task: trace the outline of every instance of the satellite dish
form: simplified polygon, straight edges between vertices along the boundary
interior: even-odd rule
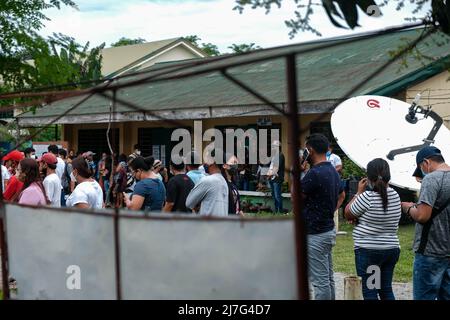
[[[331,126],[333,134],[338,144],[348,157],[360,167],[364,169],[370,161],[376,158],[383,158],[389,162],[391,173],[391,184],[398,187],[416,191],[420,189],[420,185],[412,175],[416,167],[416,154],[424,145],[433,145],[440,149],[445,159],[450,159],[450,132],[443,124],[443,119],[433,111],[420,106],[418,96],[412,104],[382,96],[358,96],[345,101],[336,108],[331,119]]]

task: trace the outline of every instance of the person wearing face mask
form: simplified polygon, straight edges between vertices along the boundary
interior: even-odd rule
[[[192,211],[186,207],[186,200],[188,195],[193,188],[194,184],[192,180],[186,175],[184,162],[177,164],[171,161],[170,164],[170,170],[173,176],[169,180],[167,185],[166,202],[163,211],[166,212],[192,213]]]
[[[77,183],[76,187],[66,201],[66,207],[74,207],[84,209],[94,208],[95,209],[99,209],[104,207],[103,202],[103,192],[98,182],[93,179],[93,173],[87,160],[82,157],[78,157],[72,161],[72,171],[70,175],[72,181]]]
[[[396,300],[392,288],[392,280],[395,267],[400,255],[400,245],[397,233],[401,216],[401,204],[400,197],[396,191],[389,187],[390,175],[390,167],[385,159],[377,158],[367,164],[367,178],[362,179],[359,183],[357,193],[345,208],[345,216],[349,221],[358,220],[353,232],[355,256],[355,262],[357,273],[362,279],[362,292],[365,300]],[[368,288],[367,284],[369,277],[373,274],[367,272],[369,266],[379,266],[381,273],[381,288]]]
[[[240,195],[237,187],[235,183],[236,177],[238,174],[238,160],[236,156],[232,155],[228,159],[222,167],[222,173],[227,183],[228,187],[228,214],[233,215],[243,215],[243,211],[241,210]]]
[[[23,183],[18,178],[18,174],[16,170],[20,161],[24,159],[24,154],[16,150],[13,150],[3,157],[4,162],[10,176],[8,183],[5,190],[4,189],[3,197],[5,201],[9,201],[13,202],[16,201],[19,194],[23,187]]]
[[[50,203],[47,197],[46,192],[44,187],[40,176],[38,163],[33,159],[23,159],[20,163],[17,169],[18,173],[18,179],[23,183],[23,187],[18,196],[18,203],[28,205],[42,206],[46,205]]]
[[[215,157],[210,154],[205,157],[205,161],[204,168],[208,176],[203,177],[194,187],[189,194],[186,200],[186,207],[198,212],[200,215],[223,216],[228,216],[228,196],[229,196],[227,183],[221,172],[221,165],[217,163]],[[221,150],[215,149],[215,154],[222,155]],[[220,159],[220,163],[223,163],[221,155],[216,158]]]
[[[57,207],[61,207],[61,181],[56,173],[57,162],[57,158],[51,153],[45,153],[38,161],[40,164],[40,170],[45,178],[43,182],[44,187],[48,198],[52,206]]]
[[[420,173],[423,175],[418,204],[407,202],[402,203],[403,211],[416,221],[414,248],[415,256],[413,270],[413,300],[450,300],[450,168],[439,149],[433,146],[426,146],[419,151],[416,156],[416,163],[417,167],[414,176]]]
[[[166,196],[166,191],[162,181],[158,179],[152,169],[155,159],[152,157],[138,157],[130,162],[130,168],[137,182],[134,189],[131,200],[127,194],[123,193],[125,200],[126,207],[131,210],[156,211],[161,211],[163,207]]]
[[[307,240],[308,266],[309,278],[314,290],[314,296],[316,300],[335,300],[335,289],[332,259],[332,248],[335,244],[336,237],[336,233],[334,221],[334,213],[342,204],[345,197],[345,193],[341,184],[339,175],[331,163],[326,160],[326,153],[328,149],[329,143],[328,139],[322,134],[313,134],[306,139],[306,147],[308,150],[307,160],[311,167],[304,177],[301,182],[301,195],[304,200],[304,205],[303,216],[306,222]],[[303,170],[304,166],[300,168]]]
[[[37,159],[35,152],[35,149],[33,148],[26,148],[24,151],[25,158]]]
[[[327,161],[329,161],[340,175],[341,175],[343,167],[341,158],[337,155],[333,153],[333,147],[330,145],[326,154]]]

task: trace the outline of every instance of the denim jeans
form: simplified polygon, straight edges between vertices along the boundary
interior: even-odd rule
[[[414,262],[413,285],[413,294],[414,300],[450,300],[450,258],[441,258],[422,255],[416,252]]]
[[[283,211],[283,206],[281,192],[281,182],[273,181],[275,180],[270,180],[269,182],[271,190],[272,196],[274,202],[275,208],[275,213],[280,212],[282,213]]]
[[[314,300],[335,300],[335,286],[332,259],[332,249],[336,242],[336,230],[331,231],[319,234],[308,234],[307,239],[308,273],[310,282],[314,291]]]
[[[110,185],[110,181],[105,179],[103,182],[104,184],[105,199],[105,203],[109,203],[110,201],[108,192],[109,192]]]
[[[396,300],[392,289],[392,280],[395,266],[399,259],[400,249],[398,248],[380,250],[360,248],[355,250],[355,262],[357,273],[362,279],[362,291],[364,300],[384,300]],[[369,288],[367,283],[373,284],[372,278],[377,276],[377,273],[370,268],[370,266],[375,266],[379,268],[380,274],[379,272],[380,280],[378,278],[379,288]]]
[[[61,207],[66,207],[65,193],[63,188],[61,191],[61,197],[60,201]]]

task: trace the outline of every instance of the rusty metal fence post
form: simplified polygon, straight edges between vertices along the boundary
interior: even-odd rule
[[[7,238],[6,231],[7,233],[6,226],[6,210],[4,201],[3,196],[3,178],[0,173],[0,245],[1,265],[2,285],[2,289],[3,299],[6,300],[10,299],[9,284],[9,275],[8,254]]]
[[[292,177],[291,198],[294,218],[295,232],[297,267],[297,274],[298,296],[299,300],[309,300],[309,287],[307,273],[307,249],[305,225],[302,215],[302,201],[300,193],[300,166],[298,153],[299,149],[299,135],[300,133],[298,119],[298,105],[296,61],[296,54],[286,55],[286,74],[288,102],[288,139],[289,157],[292,168]]]

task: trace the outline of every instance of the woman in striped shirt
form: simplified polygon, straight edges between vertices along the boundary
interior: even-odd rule
[[[357,193],[345,209],[345,215],[348,220],[355,222],[356,226],[353,231],[355,254],[355,262],[358,276],[362,277],[363,296],[365,300],[395,300],[392,288],[392,281],[394,269],[400,254],[399,240],[397,235],[401,211],[401,201],[397,192],[389,187],[390,175],[389,165],[385,160],[378,158],[371,161],[367,166],[367,178],[362,179],[359,183]]]

